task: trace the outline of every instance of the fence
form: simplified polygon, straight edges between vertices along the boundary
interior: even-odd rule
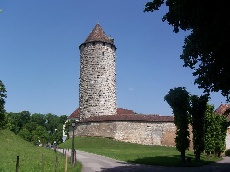
[[[67,172],[68,168],[68,163],[69,155],[68,157],[69,152],[69,148],[68,150],[62,149],[62,153],[64,157],[65,155],[65,172]],[[42,154],[41,161],[42,162],[41,165],[41,171],[44,172],[45,172],[45,158],[44,154]],[[58,172],[59,164],[58,157],[57,155],[54,161],[54,165],[55,163],[54,168],[55,170],[53,171]],[[16,172],[19,172],[20,168],[20,156],[17,156],[16,159]],[[76,162],[77,162],[76,157],[76,151],[74,151],[74,163],[71,162],[71,165],[75,166]],[[56,152],[56,148],[54,151]]]

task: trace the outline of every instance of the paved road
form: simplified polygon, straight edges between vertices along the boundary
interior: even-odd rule
[[[210,164],[202,167],[164,167],[160,166],[144,165],[135,164],[127,163],[122,161],[118,161],[113,159],[98,155],[77,150],[77,156],[76,154],[77,160],[81,162],[83,166],[82,172],[230,172],[230,157],[224,157],[223,160],[222,160],[217,163]],[[68,153],[70,157],[71,152],[69,151]],[[63,150],[59,150],[57,151],[63,152]]]

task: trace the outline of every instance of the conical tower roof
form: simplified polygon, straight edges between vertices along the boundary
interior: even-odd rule
[[[110,44],[114,45],[114,44],[113,40],[108,37],[103,30],[99,24],[96,24],[96,25],[87,38],[84,43],[92,42],[97,41],[105,42]]]

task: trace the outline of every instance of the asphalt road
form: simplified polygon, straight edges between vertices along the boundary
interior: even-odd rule
[[[165,167],[161,166],[143,165],[127,163],[125,162],[116,160],[102,156],[77,150],[76,153],[77,161],[81,162],[83,166],[82,172],[230,172],[230,157],[223,157],[223,160],[222,160],[217,163],[215,163],[200,167]],[[67,152],[70,157],[71,154],[70,149],[68,153],[68,150]],[[62,151],[64,150],[60,149],[57,151],[64,152]]]

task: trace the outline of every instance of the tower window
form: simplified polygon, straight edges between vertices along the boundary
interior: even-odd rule
[[[105,54],[105,52],[102,52],[103,57]]]

